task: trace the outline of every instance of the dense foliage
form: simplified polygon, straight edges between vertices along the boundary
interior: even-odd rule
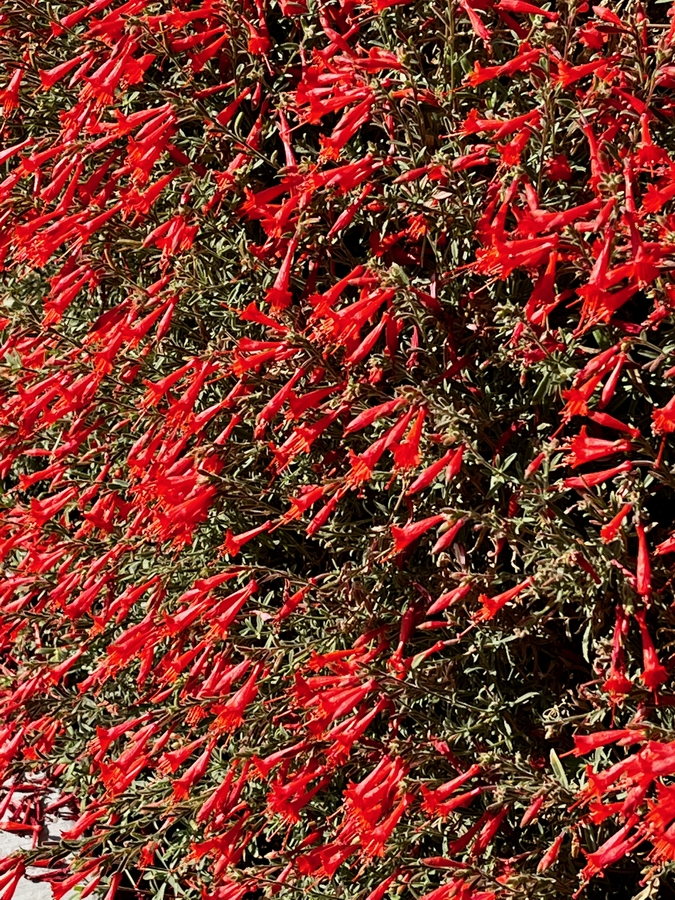
[[[93,3],[1,0],[0,259],[2,263],[0,598],[0,827],[34,836],[34,849],[0,862],[0,899],[9,900],[22,874],[51,882],[56,900],[76,885],[110,900],[125,887],[143,897],[236,900],[243,897],[462,900],[571,897],[667,897],[675,852],[675,700],[670,677],[675,631],[671,567],[675,545],[675,29],[668,4],[449,0],[97,0]],[[39,840],[49,792],[73,821],[60,842]]]

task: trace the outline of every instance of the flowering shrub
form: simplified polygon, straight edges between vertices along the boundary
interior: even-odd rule
[[[586,897],[666,897],[675,851],[675,698],[670,679],[675,628],[671,569],[675,550],[675,262],[674,29],[667,4],[504,1],[134,0],[75,3],[2,0],[0,15],[3,70],[0,200],[2,295],[0,586],[1,828],[33,836],[33,849],[0,862],[0,900],[10,900],[22,874],[51,883],[56,900],[78,884],[86,895],[230,900],[302,896],[423,900]],[[38,842],[49,804],[73,817],[60,841]]]

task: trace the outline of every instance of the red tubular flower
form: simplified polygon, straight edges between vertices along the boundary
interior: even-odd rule
[[[328,138],[321,137],[322,156],[327,159],[337,159],[342,148],[353,136],[370,118],[370,113],[374,100],[373,96],[369,96],[348,111],[344,113]],[[407,0],[394,0],[394,2],[407,2]]]
[[[588,406],[588,402],[602,378],[602,372],[592,377],[586,382],[579,386],[575,386],[570,389],[563,392],[563,397],[567,401],[563,417],[565,419],[570,419],[574,416],[581,415],[585,416],[589,414]]]
[[[524,474],[524,478],[528,479],[539,470],[546,458],[546,452],[541,452],[535,457],[525,470]]]
[[[608,677],[602,686],[604,691],[608,693],[613,698],[629,693],[632,688],[632,682],[625,676],[625,666],[623,646],[623,640],[627,635],[629,627],[629,620],[620,604],[616,606],[616,621],[614,630],[610,670]]]
[[[558,836],[542,857],[537,866],[537,873],[543,873],[552,865],[557,861],[558,857],[565,835],[564,829]]]
[[[654,551],[656,555],[663,555],[668,553],[675,552],[675,535],[671,535],[671,536],[662,542],[656,547]]]
[[[608,441],[601,439],[587,437],[586,426],[583,426],[580,432],[572,441],[570,446],[571,452],[567,460],[572,469],[584,464],[602,459],[615,454],[630,451],[632,447],[631,443],[625,440]]]
[[[512,12],[533,15],[541,15],[553,22],[557,21],[559,17],[557,12],[553,12],[544,10],[532,3],[526,2],[526,0],[499,0],[496,7]]]
[[[78,492],[76,487],[67,487],[57,494],[42,501],[34,500],[31,501],[30,512],[31,517],[37,526],[41,527],[47,522],[54,518],[70,502],[76,497]]]
[[[543,794],[534,798],[523,815],[519,824],[519,828],[524,828],[529,824],[537,819],[539,812],[544,804],[545,798]]]
[[[412,543],[424,535],[427,531],[445,521],[447,517],[443,514],[431,516],[417,522],[411,522],[404,526],[391,526],[391,531],[394,542],[393,554],[399,553]]]
[[[234,536],[229,528],[227,532],[225,541],[223,545],[227,554],[232,557],[236,556],[244,545],[259,535],[267,531],[271,528],[272,524],[271,519],[263,524],[238,535]]]
[[[270,813],[279,815],[288,822],[293,823],[300,821],[300,812],[312,799],[330,780],[330,776],[325,776],[325,768],[319,765],[307,763],[299,771],[287,778],[288,772],[285,767],[270,784],[270,789],[267,799],[267,806]],[[318,782],[310,788],[308,785],[317,777]]]
[[[349,226],[369,195],[373,192],[374,186],[367,183],[362,189],[358,199],[349,205],[337,218],[328,233],[329,240],[346,230]]]
[[[386,312],[382,317],[381,321],[371,330],[361,342],[345,359],[346,366],[355,366],[364,361],[373,349],[388,324],[389,318]]]
[[[655,433],[672,433],[675,429],[675,396],[663,407],[658,409],[654,409],[652,414],[653,422],[653,429]]]
[[[385,856],[385,845],[393,833],[397,825],[414,798],[413,793],[405,793],[398,803],[385,818],[370,830],[362,835],[363,847],[362,853],[365,857],[380,856]]]
[[[632,463],[627,461],[617,466],[609,469],[583,475],[579,477],[572,477],[564,480],[564,487],[567,489],[574,489],[583,491],[609,480],[617,475],[626,473],[632,471],[633,467]]]
[[[462,898],[462,900],[495,900],[496,895],[492,892],[482,892],[478,894],[471,890],[464,881],[453,879],[453,880],[441,886],[422,896],[419,900],[451,900],[451,898]]]
[[[584,882],[588,882],[594,875],[601,873],[608,867],[622,858],[638,846],[645,839],[638,830],[630,834],[637,821],[637,816],[631,816],[627,823],[605,842],[601,846],[597,851],[590,853],[583,851],[588,861],[581,874]]]
[[[101,861],[97,859],[87,863],[80,869],[76,871],[63,880],[56,882],[52,882],[51,887],[54,900],[61,900],[70,890],[92,878],[99,869],[101,865]],[[10,900],[12,894],[7,894],[7,900]]]
[[[622,524],[628,514],[632,508],[632,504],[626,503],[618,513],[606,524],[602,526],[600,534],[603,543],[610,543],[615,539]]]
[[[540,59],[541,51],[528,49],[521,53],[505,64],[489,67],[484,67],[478,62],[475,63],[473,71],[465,78],[467,84],[473,87],[502,76],[503,75],[510,75],[517,71],[529,71],[534,63]]]
[[[515,166],[519,164],[522,155],[528,143],[532,133],[529,128],[524,128],[521,132],[508,143],[498,145],[497,150],[504,165]]]
[[[187,798],[194,783],[202,778],[207,769],[216,741],[212,740],[198,758],[188,769],[183,776],[173,782],[173,797],[174,801],[179,801]]]
[[[620,353],[614,368],[602,390],[601,397],[598,408],[603,409],[610,401],[614,395],[627,359],[626,353]]]
[[[481,770],[479,764],[473,764],[467,771],[459,775],[450,781],[433,790],[428,789],[422,785],[423,805],[423,809],[431,814],[436,813],[453,793],[478,774]]]
[[[353,745],[367,730],[380,713],[388,707],[388,701],[382,697],[371,711],[362,714],[358,713],[334,727],[324,735],[328,741],[332,739],[333,743],[327,754],[327,759],[331,765],[339,765],[348,759]]]
[[[336,492],[324,505],[313,518],[307,528],[306,533],[310,536],[314,534],[325,525],[345,493],[346,489],[340,487]]]
[[[440,536],[432,548],[431,552],[434,554],[442,552],[452,545],[455,539],[463,526],[467,522],[467,517],[462,517],[455,522],[443,533]]]
[[[93,53],[90,51],[85,51],[70,59],[47,70],[39,70],[41,83],[44,90],[48,90],[75,68],[79,65],[88,60],[93,60]]]
[[[413,0],[367,0],[374,13],[378,13],[395,5],[408,4]]]
[[[546,172],[548,177],[555,181],[567,181],[571,180],[573,174],[567,157],[563,154],[557,154],[546,162]]]
[[[0,92],[0,101],[2,105],[3,116],[8,117],[19,105],[19,92],[24,73],[23,68],[16,68],[10,77],[9,82],[6,88]]]
[[[644,526],[640,523],[636,523],[636,531],[638,538],[638,552],[636,578],[636,585],[637,593],[644,598],[650,596],[651,592],[651,570],[649,554],[645,535]]]
[[[640,437],[640,430],[626,424],[612,416],[603,412],[595,411],[588,414],[589,419],[597,424],[625,433],[629,434],[634,438]]]
[[[243,102],[251,93],[251,88],[246,86],[240,93],[235,100],[230,103],[216,116],[216,120],[221,127],[226,127],[235,115]]]
[[[470,593],[472,585],[470,581],[452,590],[441,595],[427,610],[426,615],[432,615],[442,611],[452,605],[460,601]]]
[[[643,609],[636,611],[635,616],[640,628],[643,652],[643,671],[640,678],[647,688],[654,691],[669,678],[668,672],[660,663],[646,624],[646,611]]]
[[[346,435],[362,429],[372,424],[381,418],[389,415],[396,411],[406,404],[405,398],[398,398],[365,410],[350,422],[345,428],[343,434]]]
[[[294,387],[304,375],[304,370],[300,368],[293,374],[289,380],[271,399],[257,416],[256,427],[254,434],[255,439],[260,439],[264,434],[267,424],[272,421],[287,401],[291,398]]]
[[[389,888],[397,878],[399,873],[398,870],[396,872],[385,879],[372,891],[368,895],[364,900],[383,900]]]
[[[575,383],[583,382],[592,376],[598,374],[605,374],[615,363],[615,358],[620,350],[620,344],[616,344],[611,347],[593,356],[590,361],[586,364],[576,376]]]
[[[359,684],[341,689],[328,690],[320,693],[317,699],[318,712],[321,720],[320,724],[322,728],[357,708],[367,696],[378,688],[378,682],[374,679],[369,679],[363,684]]]
[[[470,851],[470,855],[475,859],[480,858],[487,848],[501,826],[509,811],[508,805],[504,805],[498,812],[490,812],[487,820],[480,831]]]
[[[259,690],[258,684],[264,669],[262,665],[257,665],[243,686],[223,704],[218,706],[214,710],[217,714],[215,727],[225,732],[232,732],[243,723],[245,710],[256,697]]]
[[[482,594],[478,598],[481,603],[483,608],[474,615],[475,621],[483,621],[492,619],[503,606],[518,595],[532,584],[532,578],[529,577],[512,588],[498,595],[492,597]]]
[[[459,474],[462,464],[465,451],[465,447],[461,446],[458,450],[455,451],[449,460],[445,475],[446,477],[446,482],[450,482],[455,477]]]
[[[639,731],[627,729],[596,732],[588,735],[574,735],[575,749],[572,751],[575,756],[579,756],[587,754],[600,747],[603,747],[613,743],[619,742],[623,746],[634,742],[639,741],[643,738],[643,734]]]
[[[426,468],[413,482],[405,493],[410,496],[425,488],[431,484],[440,473],[451,461],[457,451],[449,450],[440,459]]]
[[[402,442],[394,444],[392,450],[396,468],[401,469],[406,469],[411,468],[419,464],[419,444],[421,437],[424,420],[427,414],[425,408],[419,408],[416,418],[409,431],[406,437]]]
[[[76,840],[101,817],[107,814],[108,810],[104,807],[100,807],[83,813],[73,825],[63,833],[67,840]]]

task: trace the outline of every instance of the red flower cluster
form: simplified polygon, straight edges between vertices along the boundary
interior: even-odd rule
[[[0,861],[0,900],[10,900],[23,874],[50,882],[56,899],[77,885],[111,899],[130,878],[139,894],[221,900],[314,892],[379,900],[398,894],[432,900],[570,896],[620,863],[636,892],[675,857],[671,670],[673,515],[675,187],[673,13],[576,1],[544,5],[517,0],[455,0],[442,9],[426,0],[350,0],[312,5],[301,0],[96,0],[88,4],[6,1],[0,10],[0,45],[6,65],[1,91],[0,264],[3,277],[0,362],[0,556],[5,570],[0,592],[0,827],[33,838],[33,849]],[[59,842],[39,843],[48,788],[73,821]],[[594,750],[598,769],[576,762]]]

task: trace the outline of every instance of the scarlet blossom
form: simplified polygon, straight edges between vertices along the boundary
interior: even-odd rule
[[[558,154],[546,162],[546,171],[548,176],[555,181],[569,181],[572,177],[572,172],[567,157],[563,154]]]
[[[478,111],[475,107],[470,110],[461,127],[460,132],[464,135],[493,132],[496,140],[502,139],[508,135],[521,130],[526,125],[537,122],[540,117],[539,111],[534,111],[506,120],[494,118],[480,118]]]
[[[575,381],[580,382],[585,381],[592,376],[599,373],[605,373],[615,365],[617,355],[620,351],[620,344],[616,344],[593,356],[577,375]]]
[[[467,520],[464,516],[452,524],[446,531],[441,534],[432,548],[432,553],[439,553],[445,550],[452,545],[459,532]]]
[[[386,895],[389,888],[398,877],[398,872],[396,872],[386,878],[375,888],[368,895],[364,900],[382,900]]]
[[[628,729],[621,729],[617,730],[603,731],[593,733],[588,735],[574,735],[575,748],[572,752],[577,756],[585,755],[600,747],[608,746],[606,745],[618,742],[623,746],[641,740],[643,736],[641,732]]]
[[[546,452],[541,452],[529,463],[525,470],[524,474],[524,478],[527,479],[537,472],[546,459]]]
[[[639,626],[642,640],[643,654],[643,671],[640,677],[647,688],[651,690],[656,691],[660,685],[667,681],[669,676],[667,671],[660,663],[646,624],[646,611],[643,609],[636,611],[635,616]]]
[[[464,452],[464,448],[459,448],[459,450],[449,450],[438,460],[429,466],[415,479],[406,492],[407,495],[412,495],[429,486],[442,471],[447,467],[450,471],[450,467],[459,469]],[[455,470],[452,474],[456,474]]]
[[[215,727],[225,732],[230,732],[236,729],[244,720],[244,712],[257,695],[259,690],[258,683],[263,670],[263,666],[256,666],[243,686],[230,697],[224,704],[216,706],[215,711],[217,715]]]
[[[585,882],[595,875],[602,872],[609,866],[622,858],[631,851],[644,839],[638,831],[633,831],[637,820],[636,816],[631,816],[627,823],[599,847],[596,851],[590,853],[583,851],[588,861],[581,874]]]
[[[431,615],[435,614],[462,600],[470,591],[472,586],[470,582],[442,594],[438,598],[429,608],[426,614]]]
[[[619,465],[608,469],[586,474],[579,477],[571,477],[564,480],[564,487],[568,489],[574,489],[583,491],[596,486],[619,475],[632,471],[633,467],[632,463],[627,461]]]
[[[483,67],[479,62],[475,62],[474,69],[466,78],[467,83],[472,86],[476,86],[504,75],[510,75],[518,71],[529,71],[535,61],[539,60],[541,53],[539,50],[535,50],[525,47],[522,52],[506,63],[497,66],[489,67]]]
[[[430,814],[434,814],[445,806],[444,804],[453,793],[474,777],[480,772],[480,765],[474,764],[465,772],[450,781],[431,791],[423,785],[422,794],[424,799],[423,804],[423,809]],[[447,815],[450,809],[447,809],[442,815]]]
[[[489,597],[482,593],[478,598],[483,608],[477,612],[474,617],[479,621],[492,619],[503,606],[504,606],[532,584],[531,576],[512,588],[500,594],[493,597]]]
[[[394,443],[392,450],[396,468],[401,469],[407,469],[416,466],[419,462],[420,456],[419,449],[419,445],[422,434],[423,423],[427,414],[425,408],[420,408],[410,429],[403,441]]]
[[[519,828],[524,828],[528,825],[536,820],[541,809],[545,801],[544,795],[539,795],[533,799],[523,815],[519,824]]]
[[[536,5],[525,0],[499,0],[497,7],[511,12],[545,16],[551,21],[558,21],[558,14],[541,8]]]
[[[312,519],[306,530],[307,534],[311,536],[324,526],[336,508],[346,491],[344,488],[340,488],[335,493],[324,505]]]
[[[275,778],[270,784],[270,790],[267,800],[268,810],[273,814],[277,814],[287,821],[294,823],[300,821],[300,812],[312,799],[330,780],[330,776],[325,776],[325,769],[319,765],[305,766],[292,774],[286,769]],[[318,778],[318,782],[310,787],[311,782]]]
[[[37,526],[41,527],[53,518],[66,507],[68,503],[74,499],[77,495],[77,488],[72,486],[65,488],[58,493],[41,501],[33,499],[31,502],[30,511],[31,517]]]
[[[614,699],[630,692],[633,686],[631,681],[626,677],[623,644],[629,628],[629,620],[621,606],[617,604],[616,611],[616,618],[612,646],[611,662],[609,674],[602,686],[603,690]]]
[[[566,390],[563,393],[563,397],[566,401],[566,407],[563,415],[565,419],[569,419],[577,415],[589,415],[588,403],[595,390],[602,380],[602,372],[588,379],[588,381],[580,386],[576,386]]]
[[[142,848],[139,860],[139,869],[143,870],[145,868],[152,866],[155,858],[156,851],[159,845],[157,841],[150,841]]]
[[[588,22],[582,27],[578,28],[576,33],[580,41],[588,47],[594,50],[601,50],[608,37],[606,33],[600,30],[595,22]]]
[[[39,73],[43,89],[48,90],[68,74],[75,68],[84,62],[93,59],[93,53],[90,51],[85,51],[72,58],[47,70],[40,70]]]
[[[224,544],[224,547],[227,554],[232,557],[236,556],[244,545],[258,536],[271,528],[272,524],[271,519],[261,525],[235,536],[228,528]]]
[[[500,810],[494,811],[488,810],[485,821],[479,831],[476,839],[470,849],[470,856],[476,859],[481,857],[501,827],[502,823],[508,814],[509,810],[508,805],[503,805]]]
[[[412,543],[424,535],[427,531],[445,521],[447,517],[443,514],[438,514],[416,522],[411,522],[404,526],[392,526],[391,531],[394,542],[393,553],[399,553]]]
[[[388,815],[363,835],[364,846],[362,851],[365,858],[374,856],[385,857],[386,844],[401,819],[412,802],[414,797],[413,793],[405,793]]]
[[[652,411],[653,425],[653,429],[655,433],[672,433],[675,429],[675,396],[663,407]]]
[[[616,537],[626,517],[632,508],[632,504],[626,503],[612,519],[601,528],[601,540],[605,543],[611,543]]]
[[[641,523],[636,523],[636,531],[638,538],[638,557],[637,562],[636,585],[637,593],[643,597],[648,597],[651,593],[651,567],[644,527]]]
[[[531,130],[525,127],[519,134],[506,144],[497,145],[497,149],[503,163],[506,165],[514,166],[519,164],[522,155],[526,147],[531,135]]]
[[[492,891],[476,891],[466,882],[460,879],[454,879],[422,896],[419,900],[451,900],[451,898],[457,898],[457,900],[496,900],[496,894]]]
[[[671,536],[662,542],[656,547],[654,551],[656,555],[663,555],[671,552],[675,552],[675,535],[671,535]]]
[[[0,92],[0,101],[2,105],[3,116],[8,117],[19,105],[19,92],[24,74],[23,68],[16,68],[12,73],[6,88]]]
[[[549,868],[557,861],[561,847],[565,837],[565,831],[563,830],[557,837],[542,857],[537,866],[537,872],[540,873],[544,872]]]
[[[620,353],[611,374],[607,380],[600,396],[600,401],[599,405],[600,409],[604,409],[613,397],[620,379],[624,367],[626,363],[627,357],[625,353]]]
[[[580,433],[573,439],[570,446],[571,452],[568,458],[569,465],[575,468],[586,463],[596,461],[620,453],[630,451],[632,445],[626,440],[609,441],[602,439],[588,437],[586,426],[582,426]]]
[[[173,782],[173,795],[175,801],[184,799],[189,795],[192,785],[201,778],[202,778],[206,771],[216,742],[212,740],[202,753],[181,777]]]
[[[596,411],[588,413],[588,418],[593,422],[607,428],[613,429],[617,431],[630,434],[634,438],[640,437],[640,433],[639,429],[632,427],[610,415],[603,412]]]

